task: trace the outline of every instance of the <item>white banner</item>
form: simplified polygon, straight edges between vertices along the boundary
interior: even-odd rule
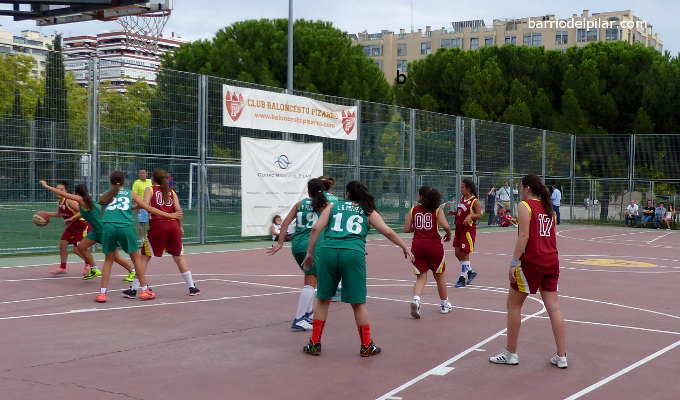
[[[306,143],[260,139],[241,137],[241,190],[242,212],[242,236],[258,236],[269,235],[273,217],[279,214],[283,220],[293,204],[307,196],[307,183],[309,179],[323,175],[323,143]]]
[[[223,85],[223,126],[295,133],[344,140],[357,140],[357,106],[350,107],[318,101],[310,98],[267,91]]]

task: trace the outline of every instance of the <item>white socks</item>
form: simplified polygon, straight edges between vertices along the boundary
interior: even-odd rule
[[[133,290],[137,290],[140,289],[140,281],[135,277],[133,280],[131,287]]]
[[[460,276],[467,277],[467,272],[473,269],[471,268],[470,264],[470,261],[464,261],[462,262],[461,263],[461,272]]]
[[[181,273],[181,275],[188,287],[189,288],[195,287],[195,285],[192,276],[191,271],[186,271],[188,272]]]
[[[300,319],[306,314],[312,311],[313,307],[314,297],[315,293],[315,289],[309,285],[305,285],[301,290],[299,298],[296,312],[295,319]]]
[[[421,301],[421,297],[419,296],[413,296],[412,300],[415,302],[419,302]]]
[[[107,288],[100,288],[100,294],[106,294],[107,290]]]

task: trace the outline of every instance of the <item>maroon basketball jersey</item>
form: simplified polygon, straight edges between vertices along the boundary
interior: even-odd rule
[[[432,239],[441,240],[441,237],[438,231],[437,214],[441,211],[438,207],[436,211],[428,211],[420,204],[418,204],[412,208],[411,212],[413,228],[415,228],[413,240]]]
[[[168,198],[165,202],[163,198],[163,193],[159,185],[152,185],[152,194],[150,202],[150,206],[165,212],[168,213],[173,213],[177,210],[175,210],[173,191],[171,189],[168,194]],[[154,220],[170,220],[170,219],[160,216],[151,213],[151,219]]]
[[[556,244],[556,237],[555,216],[547,214],[541,202],[537,200],[528,200],[521,203],[528,208],[531,215],[529,235],[529,239],[524,253],[520,259],[528,264],[542,266],[559,266],[558,252]]]
[[[468,215],[472,214],[472,209],[474,204],[478,199],[474,196],[469,197],[471,198],[466,199],[462,196],[457,207],[457,211],[456,215],[455,224],[458,226],[463,226],[463,224]],[[475,222],[473,221],[472,225],[466,225],[467,227],[474,226]]]
[[[60,199],[58,203],[58,211],[59,217],[66,219],[73,217],[78,211],[75,210],[68,206],[68,200],[64,198],[65,199]],[[81,218],[80,220],[85,220]]]

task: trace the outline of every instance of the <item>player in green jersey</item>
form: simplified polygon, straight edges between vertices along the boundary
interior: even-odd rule
[[[329,203],[325,193],[325,186],[321,179],[310,179],[307,185],[308,197],[295,204],[286,217],[281,226],[281,232],[287,232],[288,226],[295,220],[296,228],[292,238],[292,254],[301,269],[307,251],[308,241],[312,227],[316,222],[322,209]],[[311,317],[313,312],[315,290],[317,283],[317,269],[313,267],[304,271],[304,285],[301,291],[295,316],[290,329],[297,331],[308,331],[312,329]],[[283,246],[285,235],[279,235],[278,242],[266,253],[272,255],[279,251]]]
[[[86,185],[81,184],[76,186],[75,191],[76,194],[71,194],[67,192],[48,185],[46,181],[42,180],[39,182],[43,187],[58,196],[78,202],[80,207],[80,214],[90,225],[92,229],[82,241],[78,245],[78,249],[84,252],[97,243],[101,243],[101,239],[103,228],[101,213],[101,206],[92,200]],[[131,264],[126,260],[116,251],[114,255],[114,261],[129,272],[128,274],[134,274],[134,270]],[[93,261],[89,274],[82,277],[85,281],[102,275],[101,271],[95,266]],[[175,214],[168,214],[162,211],[153,209],[150,212],[163,216],[171,216]],[[147,209],[152,207],[142,204],[138,204],[139,208]]]
[[[330,301],[336,290],[339,281],[343,280],[342,301],[352,305],[361,343],[360,356],[367,357],[379,354],[382,350],[372,342],[366,302],[366,280],[365,243],[370,225],[403,250],[404,257],[413,262],[414,258],[404,241],[390,228],[386,225],[380,214],[376,211],[374,198],[363,184],[353,180],[346,185],[346,200],[328,204],[323,210],[317,222],[313,227],[308,244],[307,254],[303,263],[306,268],[310,268],[316,263],[318,276],[317,301],[313,323],[312,335],[308,345],[303,348],[304,352],[313,355],[319,355],[321,351],[320,342],[328,312]],[[316,247],[317,240],[323,231],[324,237],[317,251]],[[315,261],[315,251],[319,252]]]
[[[95,299],[96,302],[106,302],[106,291],[111,272],[111,267],[117,248],[121,248],[130,255],[135,267],[136,277],[140,282],[142,291],[138,298],[142,300],[151,300],[156,297],[155,293],[149,288],[145,274],[146,269],[141,257],[137,240],[137,235],[133,213],[133,203],[152,212],[153,208],[148,206],[135,193],[123,188],[125,178],[121,171],[113,171],[110,176],[111,189],[100,197],[99,203],[103,208],[101,244],[106,257],[103,266],[100,293]]]

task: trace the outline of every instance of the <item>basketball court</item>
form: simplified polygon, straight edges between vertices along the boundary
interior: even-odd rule
[[[561,261],[560,293],[567,324],[569,369],[560,370],[547,363],[555,347],[541,297],[531,296],[525,305],[517,366],[491,365],[487,358],[503,348],[509,254],[517,232],[513,229],[480,231],[473,267],[481,273],[472,286],[456,290],[452,286],[459,268],[450,249],[447,253],[449,296],[455,308],[449,315],[441,315],[433,282],[425,289],[423,319],[413,320],[408,313],[413,277],[399,250],[384,240],[369,240],[367,247],[369,309],[374,338],[384,353],[366,360],[358,356],[359,343],[350,306],[333,302],[319,358],[301,353],[309,333],[291,332],[290,325],[302,278],[288,250],[271,257],[264,255],[268,243],[190,247],[187,257],[202,294],[198,297],[186,297],[186,288],[170,258],[154,259],[150,265],[151,283],[159,298],[147,303],[118,297],[116,292],[125,288],[119,269],[108,303],[100,305],[93,302],[98,282],[79,279],[80,264],[70,263],[70,275],[50,278],[46,273],[55,257],[0,259],[1,316],[4,355],[0,364],[3,398],[99,399],[240,398],[300,399],[323,392],[326,399],[434,399],[507,397],[521,399],[599,399],[626,398],[675,399],[680,390],[677,374],[680,340],[680,316],[677,312],[677,286],[680,262],[671,245],[678,241],[676,232],[561,225],[558,241]]]

